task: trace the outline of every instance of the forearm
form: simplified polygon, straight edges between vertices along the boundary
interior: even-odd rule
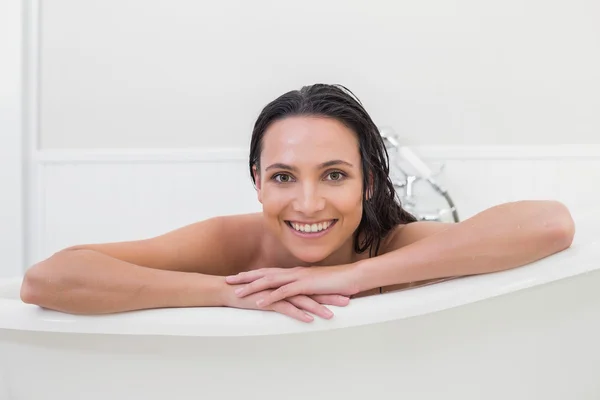
[[[570,247],[574,232],[574,227],[568,211],[562,207],[552,206],[546,207],[533,203],[523,202],[519,204],[509,203],[490,208],[460,223],[450,225],[448,229],[381,256],[362,261],[356,266],[362,291],[377,287],[449,277],[470,275],[495,272],[525,265]]]
[[[224,278],[216,276],[148,268],[128,263],[91,250],[70,250],[60,252],[30,268],[25,275],[21,291],[21,297],[24,302],[38,305],[42,307],[75,314],[102,314],[153,308],[221,306],[221,291],[224,286]]]

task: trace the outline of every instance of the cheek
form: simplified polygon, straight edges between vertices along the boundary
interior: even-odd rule
[[[265,188],[262,193],[262,200],[263,212],[268,215],[275,215],[282,211],[290,201],[289,195],[286,191],[278,190],[274,190],[271,188]]]
[[[330,197],[329,200],[332,205],[347,218],[352,219],[356,218],[360,219],[362,215],[362,194],[360,185],[348,185],[343,191],[339,191]]]

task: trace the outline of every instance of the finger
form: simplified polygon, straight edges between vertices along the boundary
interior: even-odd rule
[[[298,281],[287,284],[281,284],[279,288],[273,291],[268,295],[260,299],[256,302],[257,306],[262,307],[267,307],[276,302],[291,297],[302,294],[301,286]]]
[[[270,308],[274,311],[291,317],[300,321],[305,322],[311,322],[315,319],[312,316],[306,313],[299,309],[288,301],[278,301],[280,302],[273,303]]]
[[[329,319],[333,317],[333,312],[326,307],[320,304],[308,296],[301,295],[289,298],[286,300],[298,308],[312,313],[326,319]]]
[[[225,279],[227,283],[234,284],[238,284],[249,283],[261,278],[262,278],[266,275],[266,271],[260,270],[255,270],[244,272],[239,273],[236,275],[227,276]]]
[[[312,295],[311,298],[320,304],[324,304],[338,306],[345,306],[349,304],[350,298],[346,296],[338,295]]]
[[[279,288],[284,285],[286,285],[294,280],[294,278],[288,274],[281,273],[277,274],[271,274],[263,277],[250,283],[235,290],[235,294],[239,297],[243,297],[255,293],[269,289]],[[277,301],[282,300],[288,296],[285,296],[269,302],[268,305],[269,305]]]

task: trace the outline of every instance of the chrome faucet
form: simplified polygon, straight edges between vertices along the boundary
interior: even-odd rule
[[[390,127],[380,128],[380,133],[385,143],[386,149],[393,151],[394,158],[401,154],[405,155],[404,159],[410,163],[415,169],[423,171],[426,176],[420,176],[408,173],[398,162],[393,162],[392,166],[403,174],[403,179],[392,175],[392,183],[398,194],[401,201],[402,206],[419,220],[426,221],[442,221],[445,214],[452,213],[454,222],[459,222],[458,213],[456,207],[447,190],[436,181],[433,176],[440,174],[444,168],[444,164],[436,174],[432,174],[427,166],[413,153],[407,148],[400,145],[398,138]],[[420,180],[426,181],[440,196],[444,197],[449,207],[431,212],[425,212],[419,211],[418,202],[414,193],[414,184]]]

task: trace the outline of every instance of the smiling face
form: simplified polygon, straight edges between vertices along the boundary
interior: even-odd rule
[[[353,234],[359,225],[362,217],[362,189],[363,183],[361,160],[356,134],[339,121],[331,118],[303,116],[293,116],[271,123],[264,135],[260,160],[260,171],[254,170],[259,202],[263,204],[263,214],[270,230],[297,259],[307,263],[319,263],[336,253],[351,253]]]

